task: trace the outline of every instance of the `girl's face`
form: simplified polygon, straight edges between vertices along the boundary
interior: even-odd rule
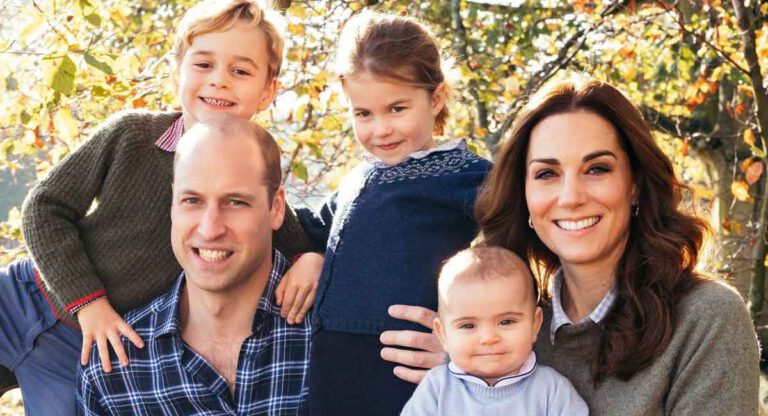
[[[411,153],[433,147],[435,143],[432,134],[436,117],[445,104],[445,95],[442,85],[431,95],[427,90],[384,78],[377,77],[365,71],[350,76],[344,79],[343,86],[353,117],[356,138],[367,151],[388,164],[394,164],[403,160]]]
[[[628,238],[631,208],[637,194],[628,157],[619,144],[617,134],[611,123],[589,111],[576,111],[547,117],[532,129],[526,160],[525,197],[535,231],[543,243],[558,256],[564,268],[580,265],[614,268],[623,252]]]

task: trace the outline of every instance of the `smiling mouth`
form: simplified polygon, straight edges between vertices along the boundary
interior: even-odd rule
[[[399,146],[402,142],[393,142],[395,143],[384,144],[378,145],[378,147],[384,150],[391,150]]]
[[[554,221],[559,228],[570,231],[576,231],[585,229],[590,228],[597,224],[601,218],[600,216],[596,216],[574,221],[564,220],[560,220]]]
[[[206,97],[200,97],[201,100],[210,105],[224,107],[230,107],[235,105],[235,103],[230,101],[212,98]]]
[[[197,248],[193,248],[193,250],[200,258],[206,262],[212,263],[224,260],[234,253],[230,251],[205,249]]]

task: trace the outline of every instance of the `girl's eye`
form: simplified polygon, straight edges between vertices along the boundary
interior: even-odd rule
[[[363,111],[359,111],[354,114],[356,118],[366,118],[370,116],[370,111],[364,110]]]
[[[599,175],[611,172],[611,170],[608,166],[602,165],[594,165],[589,168],[588,173],[590,174]]]
[[[400,106],[394,106],[391,108],[391,112],[394,113],[399,113],[405,110],[408,107]]]
[[[536,171],[534,175],[534,179],[538,180],[547,179],[557,176],[553,170],[549,169],[542,169],[537,171]]]
[[[469,330],[475,328],[475,325],[472,323],[464,323],[459,326],[459,329]]]

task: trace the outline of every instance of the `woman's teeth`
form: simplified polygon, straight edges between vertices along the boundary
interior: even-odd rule
[[[563,229],[572,231],[584,229],[588,228],[594,225],[599,221],[600,217],[597,216],[575,221],[560,220],[555,222],[559,227]]]

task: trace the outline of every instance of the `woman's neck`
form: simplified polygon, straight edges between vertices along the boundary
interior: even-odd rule
[[[563,310],[572,322],[579,322],[590,314],[600,303],[608,292],[615,284],[615,264],[611,267],[597,267],[570,265],[570,266],[563,265],[563,283],[561,287],[560,300]]]

